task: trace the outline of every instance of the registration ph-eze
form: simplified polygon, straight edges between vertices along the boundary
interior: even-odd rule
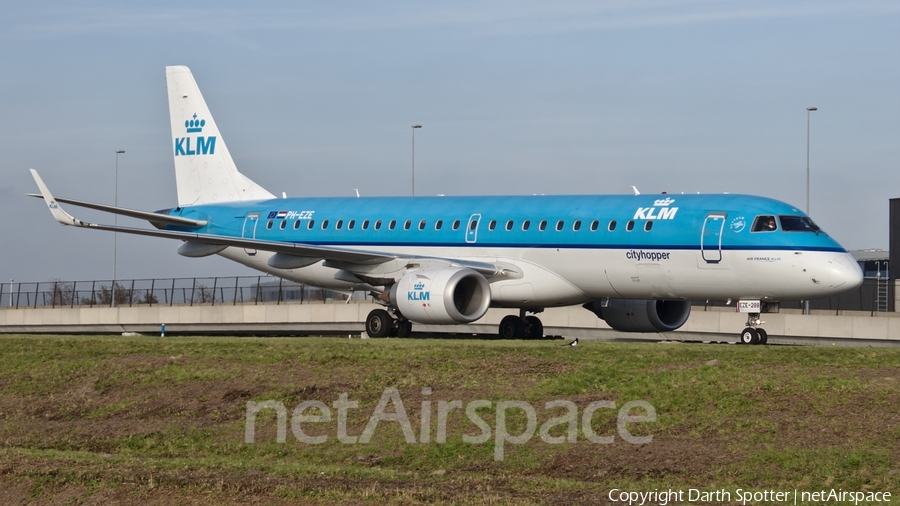
[[[210,155],[214,154],[216,140],[216,136],[196,136],[192,148],[192,137],[187,136],[185,137],[175,138],[175,156],[188,155]],[[185,121],[185,128],[187,133],[202,133],[203,128],[206,124],[206,119],[197,119],[197,114],[195,113],[192,119]]]

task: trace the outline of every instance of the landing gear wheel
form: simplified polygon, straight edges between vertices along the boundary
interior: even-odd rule
[[[760,338],[759,334],[756,329],[750,328],[752,327],[748,327],[743,330],[741,334],[740,339],[741,344],[752,344],[754,345],[760,343]]]
[[[760,328],[757,328],[756,330],[758,334],[759,338],[759,344],[763,345],[767,344],[767,333],[764,329]]]
[[[543,337],[543,326],[541,321],[538,317],[531,315],[524,317],[525,327],[528,329],[526,333],[526,337],[534,339],[539,339]]]
[[[512,315],[508,315],[501,320],[499,327],[499,336],[504,339],[513,339],[522,337],[524,334],[524,330],[525,324],[523,320],[517,316]]]
[[[411,336],[412,327],[412,323],[408,320],[398,320],[396,333],[397,337],[405,338]]]
[[[391,332],[393,325],[393,319],[387,311],[380,309],[376,309],[371,311],[367,317],[365,326],[367,334],[371,337],[387,337]]]

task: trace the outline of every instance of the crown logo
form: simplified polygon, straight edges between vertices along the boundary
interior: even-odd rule
[[[424,289],[425,284],[423,282],[419,282],[414,285],[414,290],[420,290]]]
[[[185,125],[187,133],[198,133],[202,132],[202,128],[204,127],[206,123],[205,119],[198,120],[196,112],[193,116],[193,119],[185,121]]]
[[[666,197],[668,198],[655,200],[653,205],[656,206],[668,206],[673,203],[675,202],[675,200],[668,197]]]

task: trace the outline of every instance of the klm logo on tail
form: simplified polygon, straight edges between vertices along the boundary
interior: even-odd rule
[[[199,135],[195,137],[179,137],[174,139],[175,149],[175,156],[186,155],[210,155],[214,154],[215,148],[216,137],[212,136],[206,137]],[[197,114],[195,113],[192,119],[185,121],[185,128],[187,133],[192,134],[197,134],[202,133],[203,127],[207,124],[205,119],[197,119]],[[195,141],[192,147],[192,139]]]

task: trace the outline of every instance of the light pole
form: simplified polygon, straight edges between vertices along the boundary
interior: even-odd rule
[[[807,107],[807,158],[806,177],[806,211],[809,216],[810,213],[810,166],[809,162],[810,152],[810,113],[817,110],[816,106]]]
[[[412,195],[415,196],[415,130],[423,127],[419,124],[415,124],[411,126],[412,132]]]
[[[811,112],[816,111],[818,107],[810,106],[807,109],[807,156],[806,179],[806,211],[808,216],[810,213],[810,166],[809,162],[810,150],[810,116]],[[809,299],[805,300],[804,299],[803,314],[808,315],[810,312]]]
[[[111,307],[116,307],[116,288],[117,266],[117,233],[114,231],[114,256],[113,277],[111,291]],[[116,150],[115,175],[114,206],[118,207],[117,201],[118,175],[118,161],[119,155],[126,152],[123,150]],[[117,214],[114,214],[114,225],[117,226]]]

